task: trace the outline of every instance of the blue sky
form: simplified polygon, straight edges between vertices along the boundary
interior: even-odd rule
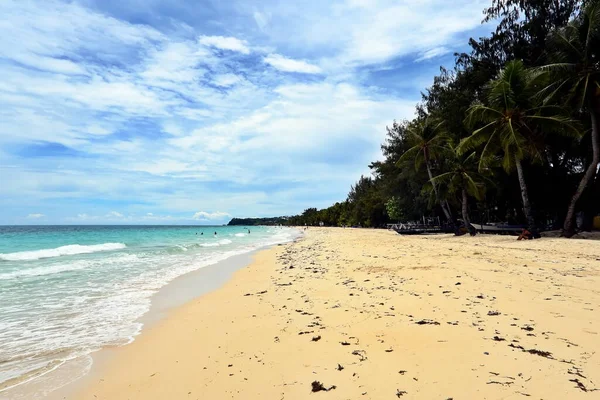
[[[227,222],[230,217],[292,215],[312,206],[321,208],[344,199],[351,184],[368,171],[367,163],[381,158],[379,147],[392,120],[412,117],[422,90],[430,84],[440,65],[453,66],[453,52],[465,50],[468,38],[486,35],[492,28],[480,24],[486,0],[399,0],[281,1],[117,0],[1,0],[0,5],[0,219],[0,224],[98,224],[103,223],[202,224]]]

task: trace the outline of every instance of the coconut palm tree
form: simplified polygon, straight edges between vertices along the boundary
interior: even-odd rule
[[[500,73],[497,78],[490,83],[487,89],[486,104],[476,103],[468,109],[465,124],[472,129],[477,127],[470,136],[462,140],[458,147],[459,153],[463,154],[483,146],[479,159],[479,170],[483,169],[500,154],[503,167],[508,173],[516,169],[521,191],[524,212],[531,232],[537,235],[537,228],[532,210],[522,162],[526,159],[542,162],[544,151],[543,135],[551,132],[579,134],[569,119],[558,114],[560,110],[556,107],[541,104],[538,95],[545,85],[546,73],[526,69],[521,61],[510,61]]]
[[[418,171],[424,162],[430,180],[432,184],[436,200],[440,205],[448,221],[453,222],[452,214],[448,202],[440,198],[438,190],[436,185],[433,181],[432,162],[442,153],[446,150],[449,138],[444,129],[443,122],[438,121],[430,117],[419,119],[407,128],[407,138],[412,147],[405,152],[399,159],[398,164],[410,160],[414,160],[415,168]]]
[[[490,181],[479,172],[478,165],[477,154],[473,152],[469,154],[459,154],[458,150],[455,146],[454,148],[449,148],[447,153],[450,157],[449,164],[449,171],[441,174],[432,179],[432,184],[443,185],[447,186],[449,193],[460,196],[461,209],[463,221],[470,234],[474,236],[477,232],[471,225],[468,210],[468,202],[469,196],[475,197],[476,199],[481,200],[485,190],[485,180]]]
[[[589,2],[580,16],[566,26],[551,33],[549,40],[549,57],[556,62],[540,68],[551,73],[552,82],[544,92],[548,94],[545,100],[549,101],[560,95],[567,94],[564,98],[579,110],[589,113],[591,120],[592,159],[585,172],[569,204],[563,227],[563,236],[570,237],[575,233],[574,219],[577,202],[596,173],[600,159],[600,20],[600,1],[596,0]]]

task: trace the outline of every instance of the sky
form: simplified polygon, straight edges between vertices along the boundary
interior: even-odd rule
[[[453,67],[454,52],[467,50],[467,39],[487,35],[492,27],[480,24],[489,0],[306,0],[302,1],[138,0],[0,0],[0,224],[224,224],[232,217],[294,215],[309,207],[323,208],[345,199],[350,187],[362,174],[369,175],[368,163],[381,158],[380,146],[392,121],[412,118],[422,90],[431,84],[441,65]]]

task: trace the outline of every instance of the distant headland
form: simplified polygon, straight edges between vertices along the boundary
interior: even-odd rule
[[[231,226],[257,226],[259,225],[263,226],[284,225],[288,225],[289,221],[288,217],[266,217],[264,218],[234,218],[226,225]]]

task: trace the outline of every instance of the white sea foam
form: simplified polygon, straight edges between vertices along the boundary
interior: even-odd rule
[[[103,266],[114,264],[122,265],[137,260],[138,256],[134,254],[121,254],[109,258],[105,258],[100,261],[83,260],[71,261],[64,263],[56,263],[49,265],[26,269],[20,269],[13,271],[2,273],[0,273],[0,280],[8,280],[18,278],[23,278],[58,274],[64,272],[76,271],[85,269],[100,265],[105,265]]]
[[[243,233],[242,233],[237,233],[233,236],[239,237],[243,237],[247,235]]]
[[[76,265],[70,264],[64,264],[60,265],[55,265],[48,267],[41,267],[14,271],[0,274],[0,280],[8,280],[17,278],[37,276],[48,275],[64,272],[80,270],[86,268],[86,266],[81,264]]]
[[[216,247],[233,243],[231,240],[227,239],[222,239],[217,242],[203,243],[200,244],[200,246],[205,247]]]
[[[54,249],[44,249],[32,251],[25,251],[12,253],[0,254],[0,260],[11,261],[21,261],[36,260],[44,258],[60,257],[61,256],[83,254],[104,251],[117,250],[126,248],[126,245],[122,243],[103,243],[105,244],[89,245],[80,245],[78,244],[62,246]]]

